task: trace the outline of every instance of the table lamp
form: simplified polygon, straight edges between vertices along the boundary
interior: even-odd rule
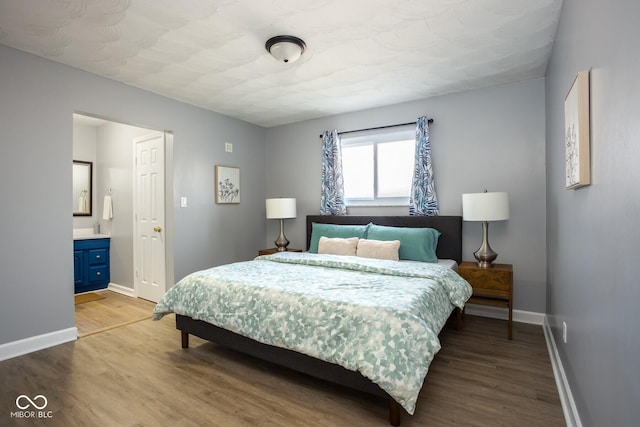
[[[270,199],[266,199],[266,215],[267,219],[280,219],[280,234],[275,242],[278,252],[285,251],[289,243],[289,242],[285,236],[283,223],[284,219],[296,217],[296,198],[272,198]]]
[[[468,193],[462,195],[463,220],[468,221],[482,221],[483,227],[483,239],[481,247],[473,254],[478,262],[478,266],[486,268],[491,267],[492,262],[497,258],[497,253],[493,251],[489,244],[488,237],[488,231],[489,221],[497,221],[509,219],[509,205],[507,192],[486,192],[482,193]]]

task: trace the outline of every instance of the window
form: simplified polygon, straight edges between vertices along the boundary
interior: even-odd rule
[[[408,205],[414,166],[415,146],[415,129],[406,131],[381,133],[349,137],[342,137],[343,171],[346,204],[350,206],[359,205]]]

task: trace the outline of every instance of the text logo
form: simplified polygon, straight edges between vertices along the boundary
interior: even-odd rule
[[[19,409],[24,410],[32,407],[38,410],[41,410],[47,407],[48,402],[47,399],[44,395],[36,395],[32,400],[29,396],[21,395],[16,398],[16,405]]]

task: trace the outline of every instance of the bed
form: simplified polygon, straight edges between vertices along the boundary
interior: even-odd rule
[[[461,216],[420,217],[400,216],[332,216],[310,215],[307,219],[307,252],[299,253],[288,252],[259,257],[254,260],[221,266],[188,275],[168,291],[153,311],[156,320],[169,313],[176,313],[176,326],[181,332],[182,348],[188,348],[190,334],[315,377],[389,399],[389,423],[399,426],[402,411],[412,414],[430,362],[440,348],[437,336],[447,319],[456,309],[461,310],[471,294],[471,287],[453,270],[461,260]],[[359,244],[379,244],[386,249],[397,232],[411,232],[410,236],[436,236],[433,245],[436,262],[422,262],[423,254],[404,253],[396,248],[403,261],[339,255],[327,250],[327,242],[351,245],[354,239],[347,234],[365,229]],[[401,249],[411,248],[411,242],[405,239],[401,234]],[[339,234],[349,229],[345,237],[332,235],[336,229]],[[451,260],[449,265],[437,260]]]

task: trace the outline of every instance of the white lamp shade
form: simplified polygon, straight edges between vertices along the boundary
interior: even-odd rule
[[[275,219],[296,218],[296,198],[273,198],[271,199],[266,199],[266,215],[267,219]]]
[[[507,192],[486,192],[482,193],[468,193],[462,195],[463,216],[463,220],[468,221],[496,221],[509,219],[509,204]]]

